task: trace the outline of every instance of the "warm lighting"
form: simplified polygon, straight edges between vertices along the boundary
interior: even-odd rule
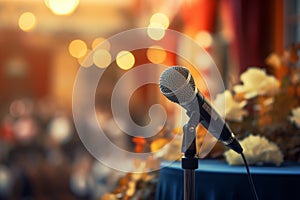
[[[89,67],[93,65],[93,58],[91,54],[92,51],[88,49],[85,55],[79,58],[78,59],[78,63],[83,67],[87,67],[85,68]]]
[[[150,46],[152,47],[148,48],[147,53],[147,58],[153,63],[158,64],[164,62],[166,58],[167,54],[166,52],[162,47],[158,46]]]
[[[107,50],[103,49],[98,49],[100,50],[96,50],[93,55],[93,61],[96,66],[100,68],[105,68],[110,65],[111,61],[111,56],[109,52]]]
[[[106,49],[108,51],[110,50],[110,46],[111,46],[108,40],[102,37],[101,37],[94,39],[92,43],[92,48],[93,50],[97,48],[99,45],[99,48],[104,49]]]
[[[79,0],[44,0],[45,3],[47,7],[49,7],[52,12],[57,15],[69,15],[74,12],[74,11],[77,7],[79,3]]]
[[[14,135],[16,139],[23,143],[27,143],[29,142],[36,136],[38,128],[37,127],[36,121],[31,117],[25,116],[27,117],[22,117],[17,120],[14,125]]]
[[[207,48],[211,46],[213,41],[213,39],[210,33],[206,31],[202,31],[198,32],[196,36],[196,40],[199,45],[204,48]]]
[[[117,54],[116,61],[117,65],[122,69],[124,70],[128,70],[128,69],[132,68],[135,62],[135,60],[134,56],[131,52],[127,51],[121,51]]]
[[[34,14],[30,12],[26,12],[22,14],[19,18],[19,19],[18,23],[21,30],[26,31],[26,32],[31,30],[35,27],[36,23],[36,18]]]
[[[157,24],[161,24],[164,29],[167,29],[169,25],[169,20],[167,16],[165,14],[161,13],[156,13],[152,15],[150,19],[150,24],[157,23]]]
[[[77,39],[75,40],[73,40],[69,45],[69,51],[72,56],[76,58],[80,58],[84,56],[85,54],[86,56],[87,50],[87,46],[85,42],[81,40]]]
[[[152,23],[148,26],[147,30],[147,33],[150,38],[157,41],[162,39],[163,38],[165,34],[165,30],[163,26],[161,24],[157,23]]]

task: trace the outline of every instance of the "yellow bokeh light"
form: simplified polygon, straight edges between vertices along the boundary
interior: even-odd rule
[[[133,67],[135,62],[135,60],[134,56],[131,52],[127,51],[121,51],[117,54],[116,61],[116,62],[119,67],[124,70],[127,70]]]
[[[102,37],[101,37],[94,39],[92,43],[92,48],[93,50],[99,47],[99,48],[103,49],[107,49],[105,50],[109,51],[111,46],[108,40]]]
[[[156,13],[152,15],[150,19],[150,24],[154,23],[161,24],[164,29],[167,29],[169,25],[169,18],[163,13]]]
[[[21,30],[25,31],[29,31],[33,29],[35,27],[36,23],[36,18],[34,14],[30,12],[26,12],[22,14],[19,18],[18,23]]]
[[[93,65],[93,61],[92,52],[90,49],[88,49],[85,55],[79,58],[78,57],[78,62],[82,67],[86,67],[86,68],[91,66]]]
[[[100,68],[104,68],[108,67],[111,63],[111,55],[107,50],[103,49],[99,49],[95,51],[93,55],[93,61],[96,66]]]
[[[47,7],[49,7],[52,12],[57,15],[69,15],[74,12],[74,10],[78,7],[79,1],[80,0],[44,0]]]
[[[162,47],[158,46],[151,46],[151,47],[147,49],[147,57],[151,62],[156,64],[163,63],[165,60],[167,56],[167,53]]]
[[[161,24],[157,23],[152,23],[148,26],[147,30],[147,33],[150,38],[157,41],[162,39],[165,35],[165,30]]]
[[[87,50],[87,46],[85,42],[81,40],[77,39],[75,40],[73,40],[69,45],[69,52],[72,56],[76,58],[80,58],[84,56],[85,54],[86,56]]]
[[[210,33],[206,31],[201,31],[197,33],[196,37],[195,37],[197,42],[201,47],[206,48],[210,47],[212,45],[213,39]]]

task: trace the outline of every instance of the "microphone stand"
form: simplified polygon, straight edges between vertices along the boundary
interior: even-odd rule
[[[198,159],[196,156],[196,128],[199,122],[200,114],[195,112],[193,112],[189,115],[190,117],[188,123],[184,125],[183,129],[183,133],[182,152],[184,152],[184,154],[182,158],[182,168],[184,171],[184,200],[194,200],[195,198],[195,171],[198,167]]]

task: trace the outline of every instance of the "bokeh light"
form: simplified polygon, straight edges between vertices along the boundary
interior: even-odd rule
[[[147,29],[147,33],[150,38],[157,41],[162,39],[165,35],[165,30],[163,26],[161,25],[163,24],[157,23],[153,23],[149,24],[149,25]]]
[[[30,12],[26,12],[24,13],[19,17],[18,24],[21,30],[25,31],[28,32],[26,31],[31,31],[36,25],[36,18],[34,14]]]
[[[19,118],[15,123],[14,128],[14,133],[15,137],[19,142],[26,143],[30,143],[35,137],[38,132],[37,129],[37,122],[31,117],[26,116],[26,117]]]
[[[10,114],[14,117],[19,117],[25,114],[26,112],[26,106],[24,102],[25,101],[19,100],[14,100],[11,104],[9,108]]]
[[[69,52],[72,56],[76,58],[80,58],[84,56],[85,55],[86,55],[88,48],[87,50],[87,46],[85,42],[81,40],[77,39],[75,40],[73,40],[69,45]]]
[[[162,47],[158,46],[151,46],[151,47],[147,49],[147,57],[151,62],[156,64],[163,63],[165,60],[167,56],[167,53],[166,52]]]
[[[90,49],[88,49],[85,55],[79,58],[78,59],[78,63],[83,67],[89,67],[93,65],[93,61],[92,52]]]
[[[169,25],[169,18],[163,13],[156,13],[152,15],[150,19],[150,24],[157,23],[157,24],[161,24],[164,29],[167,29]]]
[[[47,7],[49,7],[52,12],[57,15],[68,15],[72,14],[77,7],[78,7],[79,1],[80,0],[44,0],[45,3]]]
[[[13,181],[13,176],[10,169],[4,165],[2,164],[0,164],[0,193],[1,197],[5,197],[10,191],[12,189],[14,180]]]
[[[110,65],[111,61],[111,57],[110,53],[107,50],[103,49],[99,49],[95,51],[93,55],[93,61],[96,66],[100,68],[105,68]]]
[[[197,42],[201,47],[206,48],[210,47],[212,45],[213,39],[210,33],[206,31],[199,31],[196,35],[195,39],[196,39]]]
[[[71,123],[67,117],[61,116],[52,120],[49,125],[49,131],[50,137],[59,143],[64,143],[68,141],[71,137],[72,132]]]
[[[135,62],[135,60],[134,56],[131,52],[127,51],[121,51],[117,54],[116,61],[116,62],[119,67],[124,70],[127,70],[133,67]]]
[[[102,37],[97,37],[99,38],[95,38],[92,43],[92,49],[94,50],[98,47],[100,47],[102,49],[106,49],[108,52],[110,49],[111,45],[107,39]]]

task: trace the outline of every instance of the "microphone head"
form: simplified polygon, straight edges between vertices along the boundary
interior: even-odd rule
[[[197,88],[196,88],[194,80],[189,70],[184,67],[178,66],[175,66],[168,68],[161,74],[160,79],[160,90],[164,96],[166,96],[170,101],[183,105],[190,103],[195,97],[197,93]]]

